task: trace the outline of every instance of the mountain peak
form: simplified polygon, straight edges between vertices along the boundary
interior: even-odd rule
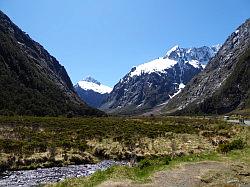
[[[220,47],[220,45],[216,45],[211,47],[205,46],[201,47],[185,48],[180,48],[180,45],[176,45],[170,49],[166,54],[164,57],[160,57],[158,58],[143,64],[137,66],[132,68],[129,74],[131,78],[132,77],[135,76],[139,76],[143,74],[149,74],[157,72],[158,73],[163,73],[167,71],[165,70],[172,68],[178,63],[181,68],[183,69],[185,65],[189,64],[195,68],[199,69],[203,69],[211,58],[215,56]]]
[[[181,48],[177,45],[172,48],[168,51],[164,57],[164,59],[168,59],[167,58],[178,61],[178,62],[195,61],[193,60],[199,61],[200,64],[205,65],[206,65],[211,58],[215,56],[216,52],[217,53],[221,46],[220,44],[216,44],[218,45],[210,46],[195,47],[189,48]]]
[[[218,45],[210,47],[213,50],[219,50],[215,56],[208,64],[205,71],[202,72],[190,81],[180,94],[179,94],[167,103],[165,109],[168,113],[185,114],[195,114],[198,110],[200,114],[222,114],[231,112],[237,110],[244,110],[249,108],[249,103],[247,99],[249,98],[249,70],[250,58],[249,54],[250,38],[250,22],[247,21],[240,26],[233,32],[231,33],[222,46]]]
[[[91,76],[87,76],[84,80],[83,78],[83,81],[94,83],[98,85],[101,85],[101,83],[92,77]]]
[[[102,94],[109,93],[112,91],[112,88],[109,87],[100,83],[100,82],[96,80],[90,76],[87,77],[81,81],[80,81],[76,84],[75,88],[78,87],[82,88],[84,90],[91,90],[98,93]]]
[[[169,56],[171,53],[180,49],[179,45],[176,45],[170,49],[166,54],[166,56]]]

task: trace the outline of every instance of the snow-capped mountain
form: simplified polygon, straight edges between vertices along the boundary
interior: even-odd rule
[[[150,109],[167,101],[179,93],[192,78],[195,75],[202,71],[207,63],[216,53],[220,47],[220,45],[209,47],[205,46],[197,48],[183,48],[176,46],[168,51],[165,56],[140,65],[132,68],[130,72],[123,77],[114,87],[113,91],[109,95],[106,101],[101,107],[101,109],[110,112],[125,114],[133,114],[136,112],[142,112]]]
[[[179,63],[179,65],[184,67],[187,64],[191,65],[195,68],[204,68],[208,62],[215,54],[219,49],[221,45],[218,45],[210,47],[205,46],[198,48],[181,48],[177,45],[176,45],[166,53],[165,57],[161,57],[152,61],[146,63],[138,66],[132,69],[131,73],[130,71],[130,76],[139,76],[146,73],[149,74],[156,72],[163,73],[168,69],[171,68],[178,63]]]
[[[88,77],[83,80],[80,81],[74,86],[75,90],[83,101],[84,101],[89,105],[93,107],[98,108],[107,97],[108,95],[112,90],[112,88],[102,84],[93,78],[92,77]]]
[[[205,46],[197,48],[196,47],[192,48],[181,48],[177,45],[175,46],[170,50],[166,53],[165,58],[167,58],[179,61],[184,61],[189,63],[196,67],[200,65],[203,67],[208,63],[211,58],[212,57],[217,53],[221,46],[222,45],[218,44],[217,45],[210,47]]]
[[[203,71],[194,77],[183,90],[182,92],[168,102],[162,112],[174,114],[223,114],[231,112],[241,110],[240,114],[244,114],[249,115],[250,101],[250,59],[250,19],[249,19],[236,29],[226,40],[216,55],[207,65],[204,71]]]

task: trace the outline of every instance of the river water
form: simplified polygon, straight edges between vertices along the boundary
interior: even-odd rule
[[[112,166],[117,165],[127,165],[127,162],[123,161],[120,162],[116,161],[109,160],[105,160],[97,164],[74,165],[63,167],[41,168],[34,170],[9,171],[7,171],[1,174],[0,179],[0,186],[3,187],[18,187],[16,186],[25,187],[38,186],[38,185],[57,182],[65,179],[68,178],[87,176],[88,176],[94,173],[95,171],[100,170],[104,170]]]

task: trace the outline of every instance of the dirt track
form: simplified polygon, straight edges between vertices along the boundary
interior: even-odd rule
[[[208,161],[210,162],[202,162],[190,164],[182,165],[174,169],[166,171],[161,171],[156,173],[152,178],[152,183],[148,184],[137,184],[130,182],[132,181],[118,182],[108,181],[100,185],[100,187],[184,187],[207,186],[224,186],[231,187],[235,186],[248,187],[250,186],[250,165],[237,164],[233,164]]]

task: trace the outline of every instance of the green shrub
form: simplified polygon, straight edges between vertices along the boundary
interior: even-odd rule
[[[77,156],[73,156],[68,160],[71,162],[78,165],[81,164],[85,163],[86,161],[83,159]]]
[[[171,160],[171,157],[169,156],[164,156],[166,157],[161,157],[149,158],[143,159],[139,162],[138,167],[141,169],[143,169],[147,167],[161,165],[168,165]]]
[[[163,158],[163,161],[165,165],[168,165],[171,160],[171,157],[169,156],[167,156]]]
[[[228,143],[220,144],[218,148],[218,151],[222,153],[228,153],[229,151],[238,149],[242,149],[244,148],[246,143],[241,139],[237,139],[239,140],[233,140],[233,141]]]
[[[139,168],[142,169],[146,167],[148,167],[152,165],[152,161],[151,163],[150,160],[146,159],[144,159],[140,161],[138,165]]]

